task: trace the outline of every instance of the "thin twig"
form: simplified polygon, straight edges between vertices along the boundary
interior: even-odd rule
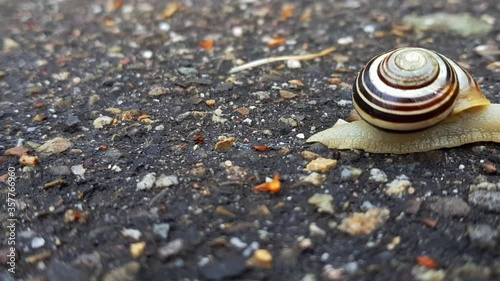
[[[153,198],[150,202],[149,205],[150,207],[164,196],[168,191],[168,189],[166,188],[164,189],[155,196]]]
[[[233,68],[229,70],[229,73],[235,73],[244,70],[256,67],[261,65],[268,64],[273,62],[291,60],[311,60],[328,54],[336,50],[336,47],[331,47],[333,48],[329,48],[317,53],[304,55],[286,56],[274,57],[266,58],[253,61]]]

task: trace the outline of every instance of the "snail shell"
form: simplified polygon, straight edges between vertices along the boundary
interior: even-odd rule
[[[306,142],[321,142],[330,148],[345,149],[359,149],[376,153],[393,153],[400,154],[433,150],[446,147],[453,147],[475,142],[484,141],[500,142],[500,104],[492,104],[484,95],[473,77],[456,63],[439,53],[421,48],[401,48],[377,56],[371,59],[358,75],[353,86],[353,105],[363,120],[338,125],[311,136]]]
[[[490,103],[482,94],[475,80],[461,67],[451,60],[436,52],[420,48],[400,48],[375,57],[360,71],[353,87],[353,103],[357,112],[364,120],[372,125],[386,130],[405,131],[420,130],[434,125],[440,122],[453,112],[457,101],[464,99],[471,100],[471,96],[476,103],[484,105]],[[464,107],[463,102],[459,102],[460,106],[454,113],[464,110],[472,105]]]

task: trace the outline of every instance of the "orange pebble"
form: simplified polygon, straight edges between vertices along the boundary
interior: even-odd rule
[[[262,145],[257,145],[253,146],[253,149],[257,151],[266,151],[270,148],[268,146]]]
[[[277,47],[285,44],[286,43],[286,39],[284,38],[276,38],[271,40],[266,44],[270,47]]]
[[[261,184],[255,187],[254,188],[255,191],[268,191],[272,193],[276,193],[280,191],[281,187],[281,183],[279,179],[279,173],[277,173],[274,178],[272,182],[269,182]]]
[[[439,268],[439,264],[438,263],[434,258],[427,256],[417,256],[416,259],[418,264],[427,268],[432,269],[437,269]]]
[[[200,42],[199,45],[201,48],[207,51],[209,51],[213,49],[214,45],[214,41],[212,40],[207,40]]]

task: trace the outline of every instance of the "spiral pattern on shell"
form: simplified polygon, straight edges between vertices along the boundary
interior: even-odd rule
[[[372,125],[383,129],[395,131],[409,131],[420,130],[432,126],[446,118],[452,111],[455,103],[461,91],[477,86],[472,77],[462,68],[457,64],[439,53],[421,48],[401,48],[382,54],[371,59],[358,75],[353,86],[353,104],[359,115],[366,121]]]

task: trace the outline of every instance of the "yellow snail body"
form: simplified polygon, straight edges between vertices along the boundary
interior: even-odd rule
[[[375,153],[392,153],[399,154],[428,151],[448,147],[454,147],[469,143],[485,141],[500,142],[500,104],[491,104],[470,74],[453,61],[436,52],[420,48],[400,48],[372,58],[357,76],[353,88],[353,106],[363,120],[340,124],[311,136],[306,142],[319,142],[331,148],[344,149],[359,149]]]

